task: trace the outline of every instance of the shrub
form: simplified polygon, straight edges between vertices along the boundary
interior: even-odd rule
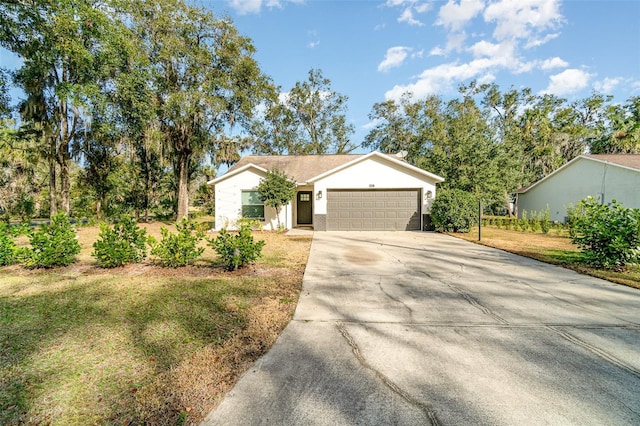
[[[461,190],[441,190],[432,204],[431,215],[436,230],[443,232],[469,232],[470,228],[477,220],[477,206],[476,201],[472,194]]]
[[[16,244],[15,243],[10,232],[9,227],[6,223],[0,221],[0,266],[10,265],[10,264],[14,263],[15,259]]]
[[[523,210],[521,217],[522,218],[517,219],[517,229],[523,232],[526,232],[528,228],[529,223],[528,221],[527,214],[526,210]]]
[[[610,205],[601,205],[594,198],[590,197],[581,201],[572,213],[572,218],[570,230],[570,235],[573,243],[579,246],[585,253],[590,264],[596,267],[610,269],[623,269],[627,264],[636,262],[640,260],[640,209],[633,209],[625,208],[614,200]]]
[[[142,261],[146,256],[146,230],[137,226],[135,221],[130,215],[122,215],[112,228],[104,223],[99,224],[101,231],[98,237],[99,238],[93,245],[94,250],[92,256],[96,258],[98,265],[104,268],[111,268],[121,266],[130,263],[136,263]]]
[[[260,257],[262,249],[265,243],[263,240],[255,241],[251,233],[251,227],[247,224],[242,224],[237,235],[233,235],[226,231],[226,229],[222,229],[215,240],[209,240],[209,244],[221,258],[226,270],[235,270],[247,264],[251,263]]]
[[[77,239],[75,231],[64,212],[59,212],[51,218],[51,223],[48,225],[43,225],[39,231],[29,233],[29,237],[31,248],[25,247],[18,250],[17,253],[18,260],[28,268],[47,268],[57,266],[66,266],[74,262],[76,256],[80,251],[80,245]]]
[[[542,212],[539,213],[535,211],[532,211],[529,220],[529,228],[532,232],[536,233],[541,231],[541,223]]]
[[[550,210],[548,206],[547,206],[546,210],[540,214],[539,221],[540,219],[540,227],[542,232],[546,234],[548,233],[551,228],[552,224],[550,220]]]
[[[148,242],[151,247],[151,255],[156,256],[159,260],[160,264],[167,267],[182,267],[193,263],[203,252],[205,248],[197,247],[198,243],[204,238],[204,232],[196,230],[196,225],[186,219],[182,219],[182,221],[175,224],[177,230],[177,234],[171,234],[165,226],[161,228],[162,239],[158,242],[155,238],[149,237]]]

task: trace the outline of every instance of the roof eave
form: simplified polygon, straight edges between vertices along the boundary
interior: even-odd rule
[[[402,161],[393,158],[387,155],[382,154],[376,151],[370,153],[334,168],[320,174],[308,180],[308,183],[313,183],[339,171],[347,168],[373,157],[377,157],[396,164],[430,178],[437,183],[443,182],[444,178],[424,170]]]
[[[252,163],[250,163],[237,169],[232,171],[212,180],[208,181],[207,184],[214,185],[220,182],[232,177],[245,171],[249,169],[255,169],[261,172],[267,174],[268,170],[262,167],[256,165]]]

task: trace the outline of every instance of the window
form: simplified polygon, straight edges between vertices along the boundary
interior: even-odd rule
[[[260,198],[257,191],[242,191],[241,195],[242,205],[242,218],[248,218],[264,220],[264,202]]]

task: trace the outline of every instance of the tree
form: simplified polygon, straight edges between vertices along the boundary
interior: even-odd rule
[[[70,170],[71,158],[70,145],[81,132],[90,126],[92,109],[95,102],[100,102],[100,83],[110,78],[122,57],[121,50],[129,38],[120,20],[113,16],[117,11],[112,4],[96,0],[74,0],[54,1],[33,0],[21,2],[3,2],[0,7],[0,45],[23,58],[23,65],[18,69],[14,80],[24,91],[27,97],[20,108],[24,125],[39,134],[40,151],[48,161],[51,215],[56,212],[58,197],[62,208],[67,214],[70,209]],[[59,194],[57,183],[57,167],[60,181]]]
[[[439,97],[431,96],[421,101],[414,101],[410,95],[406,95],[399,101],[389,101],[375,105],[370,118],[378,123],[366,137],[364,146],[387,152],[407,151],[406,160],[422,168],[443,176],[446,181],[440,186],[445,189],[457,189],[473,193],[475,197],[489,203],[504,203],[506,196],[505,189],[513,185],[502,171],[506,157],[504,146],[494,140],[495,130],[490,124],[487,111],[480,109],[472,96],[462,87],[463,95],[462,99],[454,99],[445,103]]]
[[[591,144],[591,153],[596,154],[621,153],[640,154],[640,96],[636,96],[627,100],[626,104],[620,105],[611,105],[606,108],[606,120],[608,123],[608,128],[604,131],[599,139],[594,139]]]
[[[203,9],[186,5],[180,0],[164,0],[152,3],[144,2],[136,3],[134,17],[135,32],[143,41],[153,72],[152,77],[159,128],[164,136],[166,155],[172,161],[177,183],[177,216],[179,220],[188,216],[190,172],[197,170],[197,163],[206,155],[210,155],[214,164],[233,163],[239,159],[239,153],[246,145],[246,140],[238,137],[229,137],[236,125],[247,126],[256,106],[273,90],[270,81],[261,71],[252,56],[255,50],[249,38],[240,35],[229,18],[219,19]]]
[[[278,98],[273,97],[267,100],[264,116],[261,121],[254,122],[252,132],[255,137],[254,150],[258,153],[299,155],[314,154],[346,154],[358,147],[350,141],[350,136],[355,132],[352,124],[347,123],[346,114],[348,97],[333,91],[330,86],[330,79],[324,78],[320,69],[311,69],[308,74],[308,80],[296,83],[289,93],[283,94]]]
[[[9,80],[7,71],[1,68],[0,69],[0,119],[3,119],[9,117],[11,108],[10,108],[9,85]]]
[[[277,224],[279,229],[281,227],[280,216],[281,207],[289,203],[295,195],[297,184],[293,179],[288,178],[284,172],[277,169],[274,169],[267,172],[265,178],[261,180],[257,188],[259,196],[266,206],[274,208],[276,212]]]

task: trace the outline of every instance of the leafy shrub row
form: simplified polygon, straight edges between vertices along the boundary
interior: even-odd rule
[[[98,265],[105,268],[111,268],[142,261],[147,255],[147,243],[151,248],[151,253],[163,267],[179,267],[191,264],[203,253],[204,247],[197,247],[204,238],[204,231],[195,224],[186,220],[176,223],[177,234],[170,233],[166,227],[161,228],[162,237],[160,241],[146,234],[146,230],[139,227],[131,216],[122,215],[112,227],[105,224],[100,225],[101,232],[93,246],[92,256],[96,258]],[[26,268],[47,268],[57,266],[66,266],[74,262],[80,248],[75,231],[64,213],[59,213],[53,217],[50,224],[42,226],[40,230],[34,231],[27,227],[10,227],[4,223],[0,223],[0,267],[20,261]],[[225,269],[234,270],[254,261],[260,256],[265,241],[254,241],[249,224],[242,224],[237,235],[233,235],[223,229],[215,240],[207,239],[208,244],[219,254]],[[29,236],[30,247],[17,247],[14,239],[21,231]]]
[[[496,217],[492,216],[488,217],[483,217],[482,222],[483,226],[495,226],[499,228],[503,228],[509,230],[513,230],[525,232],[541,232],[546,234],[555,226],[557,230],[563,228],[561,224],[554,224],[550,219],[550,213],[548,208],[546,211],[542,212],[531,211],[528,216],[527,211],[523,211],[521,218],[511,217]]]

